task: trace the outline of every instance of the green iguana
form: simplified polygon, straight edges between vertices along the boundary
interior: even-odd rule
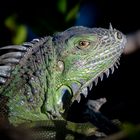
[[[122,53],[126,43],[126,37],[119,31],[110,27],[110,29],[96,28],[88,28],[80,26],[75,26],[77,27],[72,27],[63,32],[57,33],[52,36],[48,36],[39,39],[35,39],[30,42],[26,42],[21,45],[14,45],[2,47],[0,49],[0,117],[1,119],[5,118],[12,124],[16,126],[23,123],[29,124],[33,122],[44,121],[48,120],[50,123],[54,120],[60,120],[60,122],[66,119],[68,109],[75,100],[80,101],[80,94],[82,94],[86,97],[88,93],[87,88],[91,88],[93,82],[97,83],[98,77],[103,78],[103,73],[106,73],[107,77],[109,74],[109,68],[114,72],[114,67],[118,61],[119,58]],[[95,109],[99,110],[100,105],[95,105]],[[49,137],[51,138],[55,138],[55,134]]]

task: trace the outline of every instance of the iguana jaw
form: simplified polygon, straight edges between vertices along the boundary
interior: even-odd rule
[[[125,36],[123,34],[123,39],[118,47],[114,48],[114,49],[118,50],[115,52],[115,56],[114,53],[112,56],[111,52],[109,55],[111,54],[112,59],[110,58],[107,60],[105,60],[108,64],[101,69],[94,75],[90,79],[86,81],[82,80],[83,81],[85,82],[83,83],[81,83],[81,87],[79,89],[76,93],[74,91],[73,94],[72,101],[73,103],[76,99],[79,103],[81,98],[80,94],[83,94],[86,98],[88,94],[88,91],[92,89],[93,84],[94,82],[95,86],[97,85],[99,78],[102,82],[104,75],[106,75],[107,79],[111,73],[113,74],[115,68],[118,68],[120,57],[122,53],[124,48],[127,41]],[[111,61],[111,63],[109,63],[107,62],[109,61]]]
[[[67,103],[64,99],[65,103],[61,101],[60,100],[58,104],[60,103],[62,108],[64,108],[59,110],[60,112],[61,113],[62,113],[68,109],[69,109],[69,107],[76,99],[79,103],[81,99],[81,95],[82,93],[85,97],[86,98],[88,94],[89,90],[91,90],[94,83],[95,83],[95,87],[97,84],[100,77],[101,82],[102,81],[104,76],[108,77],[111,73],[113,73],[115,68],[118,68],[119,63],[120,55],[116,56],[118,57],[113,57],[116,58],[112,60],[112,62],[107,65],[102,69],[94,75],[89,79],[88,80],[84,79],[80,79],[76,78],[78,79],[73,78],[67,79],[63,84],[62,82],[58,88],[58,92],[56,92],[62,95],[61,98],[62,98],[63,94],[64,96],[66,92],[69,93],[69,99],[67,99]],[[121,51],[117,54],[121,54],[122,50],[121,48],[120,50]],[[114,64],[113,62],[114,60]]]
[[[117,69],[120,63],[119,62],[119,57],[118,59],[111,67],[100,73],[99,73],[93,78],[87,81],[83,84],[81,82],[81,87],[79,87],[79,90],[77,92],[73,91],[72,103],[73,102],[76,100],[79,102],[80,102],[81,98],[80,94],[84,95],[85,99],[87,96],[89,91],[92,89],[93,85],[95,85],[95,87],[98,83],[99,79],[102,81],[105,75],[107,78],[108,78],[110,74],[114,74],[113,73],[116,67]]]
[[[69,85],[64,83],[62,84],[61,85],[58,89],[58,93],[63,95],[67,92],[69,94],[67,94],[69,98],[67,98],[67,102],[65,99],[64,102],[60,101],[59,102],[58,104],[61,104],[61,108],[59,109],[59,113],[63,115],[65,117],[64,115],[67,115],[67,110],[68,112],[69,108],[71,105],[75,100],[79,103],[81,99],[81,93],[86,98],[90,90],[92,89],[93,85],[97,85],[99,78],[102,81],[105,75],[108,78],[111,73],[112,75],[116,67],[117,69],[118,67],[120,58],[118,58],[110,67],[105,69],[99,73],[97,73],[94,77],[87,81],[84,81],[84,79],[79,80],[75,81],[75,79],[69,79],[69,83],[70,83]]]

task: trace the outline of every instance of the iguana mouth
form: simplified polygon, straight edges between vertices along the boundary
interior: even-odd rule
[[[93,86],[95,85],[96,86],[98,84],[99,78],[101,82],[103,80],[105,76],[108,78],[110,74],[113,74],[116,67],[117,69],[120,64],[119,60],[121,59],[119,57],[114,64],[106,70],[98,74],[97,74],[96,78],[92,79],[88,81],[80,87],[78,91],[76,93],[72,92],[74,93],[72,98],[72,102],[74,102],[76,99],[78,103],[80,102],[81,98],[81,94],[84,95],[85,99],[86,98],[89,92],[90,91],[91,91]]]

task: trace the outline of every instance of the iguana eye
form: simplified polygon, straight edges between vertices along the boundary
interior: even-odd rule
[[[83,49],[88,47],[90,43],[89,41],[79,41],[78,46],[78,48]]]

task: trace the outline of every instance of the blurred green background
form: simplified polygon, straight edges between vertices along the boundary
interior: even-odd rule
[[[138,14],[136,6],[137,6],[137,3],[133,1],[109,0],[41,0],[37,1],[27,0],[29,1],[23,0],[1,0],[0,9],[0,46],[11,44],[19,44],[25,41],[29,41],[34,38],[47,35],[51,35],[56,32],[62,31],[72,26],[81,25],[91,27],[101,27],[108,28],[110,21],[114,27],[126,33],[137,30],[138,28],[138,20],[132,16]]]

